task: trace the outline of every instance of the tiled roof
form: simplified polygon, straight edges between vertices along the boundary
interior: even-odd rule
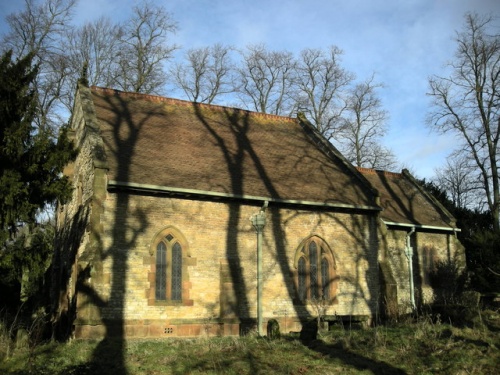
[[[396,173],[363,168],[357,168],[380,194],[380,205],[383,209],[380,215],[383,220],[387,222],[402,224],[409,224],[447,228],[455,228],[454,220],[449,213],[426,192],[417,183],[407,171],[403,171],[403,173]]]
[[[104,144],[109,168],[108,179],[121,182],[219,193],[235,196],[250,196],[267,197],[278,200],[293,200],[333,204],[344,204],[358,206],[374,206],[374,196],[365,180],[332,149],[326,151],[317,146],[317,135],[298,119],[264,114],[220,106],[202,104],[148,95],[91,87],[91,96]]]

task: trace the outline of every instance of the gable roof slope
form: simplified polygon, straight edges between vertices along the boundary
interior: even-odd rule
[[[347,168],[344,161],[325,152],[308,133],[299,119],[265,114],[221,106],[202,104],[150,95],[125,92],[93,86],[89,89],[80,85],[79,90],[90,90],[96,121],[99,125],[109,167],[108,176],[111,185],[161,187],[162,191],[184,191],[217,194],[230,197],[257,197],[276,201],[350,207],[373,210],[378,210],[373,192],[362,180],[356,170]]]
[[[382,208],[380,215],[383,221],[388,224],[406,226],[426,227],[429,229],[456,230],[456,222],[452,215],[429,193],[422,187],[418,183],[407,170],[403,170],[402,173],[397,173],[358,167],[358,169],[380,194],[380,205]]]

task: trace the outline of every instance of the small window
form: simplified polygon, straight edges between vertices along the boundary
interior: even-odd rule
[[[331,301],[335,295],[336,284],[335,269],[335,263],[333,255],[327,244],[320,237],[314,236],[302,242],[297,251],[295,257],[295,263],[297,270],[297,276],[296,280],[298,300],[303,303],[311,299],[325,299]]]
[[[156,300],[165,300],[182,301],[182,248],[178,241],[170,234],[158,243],[156,253],[156,264],[155,287],[155,296]]]
[[[191,287],[188,274],[188,267],[196,265],[196,259],[190,256],[186,240],[179,231],[172,227],[168,227],[157,234],[151,245],[151,256],[148,262],[151,266],[149,277],[150,285],[148,296],[149,304],[153,305],[162,304],[169,305],[173,304],[192,305],[193,301],[189,299],[189,290]]]

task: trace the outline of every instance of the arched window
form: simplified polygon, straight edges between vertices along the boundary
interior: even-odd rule
[[[190,286],[188,275],[188,266],[195,266],[196,260],[189,255],[186,241],[179,231],[173,228],[169,227],[158,233],[151,245],[151,258],[150,287],[149,300],[150,304],[178,304],[191,305],[192,301],[188,299]]]
[[[295,254],[295,266],[297,270],[296,276],[297,296],[300,304],[312,299],[325,299],[333,302],[335,296],[337,283],[335,259],[331,250],[324,240],[316,236],[312,236],[302,242]]]
[[[157,244],[156,255],[155,293],[155,300],[165,300],[182,301],[182,247],[178,240],[170,233]]]

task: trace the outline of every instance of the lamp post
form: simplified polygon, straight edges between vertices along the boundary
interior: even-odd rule
[[[265,209],[267,206],[267,202],[265,202],[263,208],[256,214],[254,214],[251,218],[252,223],[256,231],[257,235],[257,316],[258,332],[259,336],[263,336],[262,329],[262,235],[263,229],[266,223]]]

